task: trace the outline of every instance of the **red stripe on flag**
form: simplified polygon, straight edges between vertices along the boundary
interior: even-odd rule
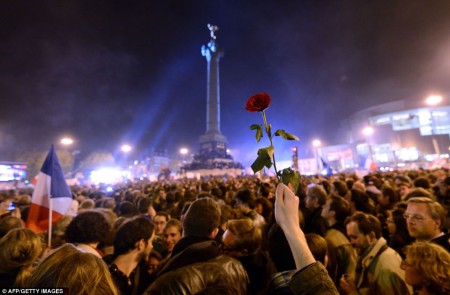
[[[37,233],[48,232],[49,218],[49,208],[32,203],[29,210],[27,221],[27,227]],[[61,219],[63,215],[57,212],[52,211],[52,226],[56,224],[59,219]]]

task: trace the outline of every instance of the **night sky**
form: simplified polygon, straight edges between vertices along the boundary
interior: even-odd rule
[[[301,155],[311,156],[309,147],[312,139],[317,137],[325,144],[341,143],[335,135],[342,119],[362,109],[381,103],[402,99],[419,101],[431,93],[438,93],[448,98],[450,94],[450,1],[344,1],[254,1],[232,0],[190,1],[102,1],[26,1],[0,0],[0,160],[9,160],[15,152],[30,149],[46,149],[66,134],[76,139],[76,148],[84,154],[94,150],[116,151],[122,143],[127,142],[134,146],[135,158],[152,149],[176,153],[182,145],[197,151],[198,137],[206,130],[206,60],[201,54],[201,47],[209,41],[208,22],[219,26],[217,41],[225,53],[221,61],[221,128],[236,159],[246,165],[255,158],[256,149],[268,145],[266,137],[257,145],[249,125],[263,122],[258,113],[248,113],[244,108],[247,98],[254,93],[267,92],[272,96],[272,105],[266,114],[274,129],[284,129],[302,138],[299,144]],[[294,143],[277,140],[274,147],[282,159]]]

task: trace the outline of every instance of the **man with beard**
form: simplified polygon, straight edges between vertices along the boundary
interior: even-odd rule
[[[131,294],[142,294],[150,282],[148,277],[145,277],[146,269],[142,270],[139,264],[143,261],[147,260],[153,247],[152,242],[155,236],[153,224],[146,217],[138,216],[126,221],[118,229],[114,239],[114,261],[108,266],[117,287],[122,295]]]
[[[340,285],[343,291],[347,294],[358,292],[360,294],[408,294],[412,293],[410,289],[405,282],[405,273],[400,267],[402,259],[396,251],[387,246],[387,242],[381,235],[381,226],[379,220],[374,216],[360,212],[356,212],[346,220],[346,229],[350,242],[359,255],[355,275],[349,274],[340,279]]]

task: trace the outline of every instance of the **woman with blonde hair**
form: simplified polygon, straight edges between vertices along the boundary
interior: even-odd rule
[[[33,263],[43,254],[44,246],[39,235],[28,229],[24,228],[10,230],[0,241],[0,287],[24,287],[24,284],[30,276]]]
[[[450,294],[450,254],[442,247],[434,243],[420,241],[406,247],[406,259],[402,262],[401,267],[405,272],[405,281],[416,290],[415,294]]]
[[[66,244],[57,249],[37,266],[33,272],[27,285],[28,288],[67,288],[70,294],[88,295],[89,294],[111,294],[115,295],[119,294],[117,289],[112,279],[107,266],[102,259],[93,254],[84,251],[77,248],[71,244]]]

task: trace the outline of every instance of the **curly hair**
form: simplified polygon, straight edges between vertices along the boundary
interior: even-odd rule
[[[107,220],[103,213],[92,210],[88,210],[78,214],[71,222],[68,226],[65,233],[67,241],[71,243],[84,243],[103,242],[107,236],[110,232],[111,226]]]
[[[420,241],[406,247],[406,257],[411,259],[411,266],[417,273],[421,274],[422,278],[429,292],[433,294],[450,294],[450,254],[442,247],[434,243]]]

